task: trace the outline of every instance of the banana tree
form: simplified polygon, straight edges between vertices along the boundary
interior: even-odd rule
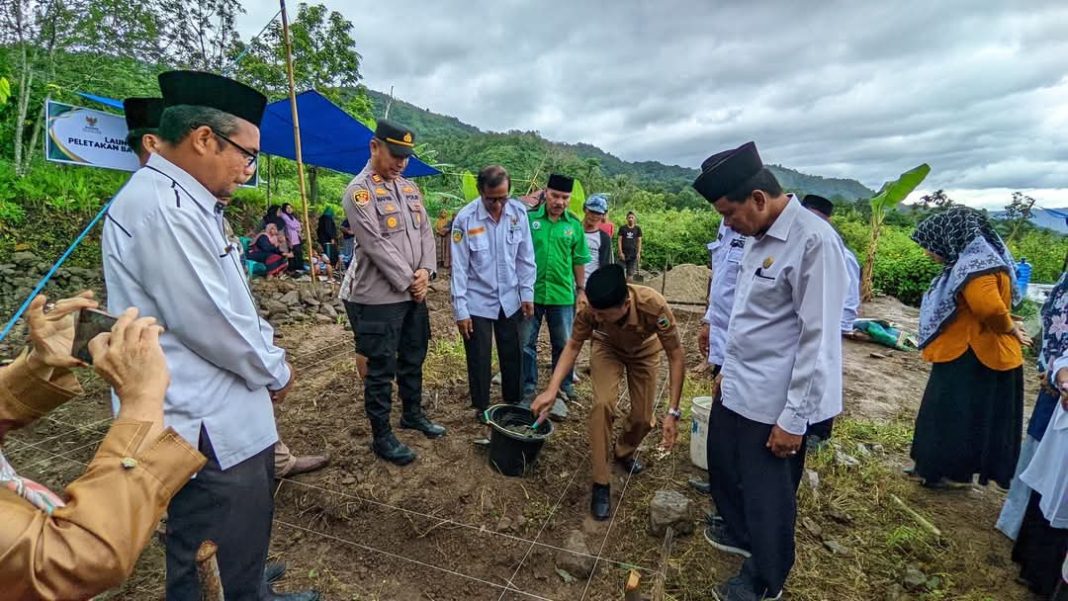
[[[586,199],[586,194],[580,180],[574,180],[574,184],[570,199],[569,208],[573,213],[581,218],[584,213],[584,206]]]
[[[861,295],[863,301],[867,302],[872,300],[873,294],[873,275],[875,258],[882,226],[887,213],[895,207],[917,188],[930,172],[930,166],[924,163],[904,173],[896,180],[884,183],[879,192],[870,200],[871,212],[871,224],[870,237],[865,265],[862,276]]]
[[[461,187],[465,202],[469,202],[480,196],[480,194],[478,190],[476,177],[469,171],[464,171],[461,180]]]

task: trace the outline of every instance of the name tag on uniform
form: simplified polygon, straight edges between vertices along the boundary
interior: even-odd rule
[[[469,229],[467,233],[469,236],[473,236],[485,233],[485,227],[482,226],[478,227]]]

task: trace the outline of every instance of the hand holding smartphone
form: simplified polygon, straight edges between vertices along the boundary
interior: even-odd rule
[[[79,314],[72,351],[74,357],[88,364],[92,364],[92,357],[89,352],[89,342],[98,335],[112,330],[117,318],[103,311],[92,309],[82,309]]]

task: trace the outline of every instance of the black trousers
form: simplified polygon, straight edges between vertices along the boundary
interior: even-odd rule
[[[268,552],[273,516],[274,449],[272,445],[248,459],[226,470],[220,468],[206,432],[202,429],[198,449],[208,459],[204,468],[173,497],[168,509],[166,551],[166,597],[168,601],[201,601],[195,558],[196,553],[202,541],[211,540],[218,546],[217,556],[221,580],[227,601],[240,601],[265,599],[268,591],[263,575]]]
[[[744,562],[742,570],[756,582],[758,587],[764,586],[771,595],[782,589],[795,560],[795,543],[794,532],[797,510],[796,493],[805,459],[805,444],[801,445],[797,455],[784,459],[777,458],[766,446],[773,426],[750,420],[727,408],[717,399],[712,406],[709,419],[708,458],[711,493],[717,511],[724,519],[733,536],[751,550],[752,556]]]
[[[470,339],[464,340],[470,394],[472,407],[485,410],[489,405],[491,378],[491,354],[494,338],[496,341],[498,357],[502,380],[502,398],[505,403],[514,404],[521,400],[521,360],[520,327],[523,318],[521,310],[507,317],[501,309],[497,319],[491,319],[472,316],[473,331]]]
[[[429,313],[425,303],[407,302],[374,305],[345,302],[346,310],[356,338],[356,352],[368,358],[368,368],[364,386],[365,408],[375,436],[390,431],[392,381],[396,379],[404,416],[410,419],[422,416],[422,366],[427,354],[430,335]]]

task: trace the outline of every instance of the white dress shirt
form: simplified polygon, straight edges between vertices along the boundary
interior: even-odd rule
[[[708,362],[713,365],[723,366],[728,326],[731,313],[739,270],[748,238],[740,234],[721,222],[716,240],[708,245],[711,255],[713,271],[710,285],[709,304],[703,321],[710,325],[710,333]]]
[[[193,177],[159,155],[153,154],[145,167],[135,173],[114,199],[104,226],[102,238],[103,262],[109,311],[115,314],[131,306],[139,308],[141,316],[154,316],[166,330],[160,339],[172,379],[165,396],[164,422],[196,448],[202,426],[208,434],[220,465],[224,470],[272,446],[278,438],[268,389],[281,389],[291,378],[284,351],[273,344],[273,328],[260,318],[235,247],[224,237],[222,212],[216,210],[217,199]]]
[[[509,199],[502,210],[499,223],[492,220],[481,199],[477,198],[457,213],[453,223],[451,249],[451,291],[455,320],[460,321],[474,316],[489,319],[497,319],[502,310],[507,317],[520,310],[521,302],[533,302],[536,273],[533,245],[526,207],[515,199]]]
[[[839,236],[840,247],[846,262],[846,273],[847,277],[846,292],[841,323],[841,330],[844,334],[854,331],[854,323],[858,316],[860,304],[860,288],[861,270],[856,256],[845,244],[843,239]]]
[[[1057,403],[1052,417],[1031,461],[1026,469],[1020,476],[1022,481],[1041,495],[1040,509],[1053,528],[1068,529],[1068,415],[1061,403]],[[1052,370],[1054,377],[1059,370],[1068,367],[1068,353],[1053,361]]]
[[[838,235],[829,224],[802,207],[796,197],[791,196],[787,206],[763,236],[751,239],[741,265],[729,328],[723,367],[722,398],[724,406],[750,420],[778,426],[790,434],[803,435],[808,425],[834,417],[842,410],[842,347],[840,330],[847,277]]]

